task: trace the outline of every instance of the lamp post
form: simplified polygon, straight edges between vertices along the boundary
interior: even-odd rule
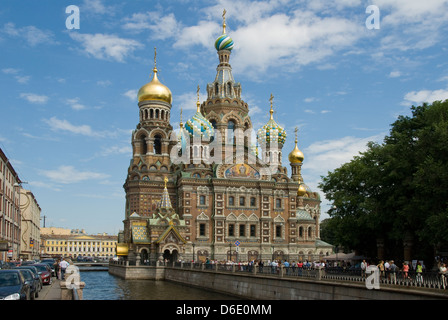
[[[193,265],[195,262],[195,243],[194,242],[192,243],[193,249]]]

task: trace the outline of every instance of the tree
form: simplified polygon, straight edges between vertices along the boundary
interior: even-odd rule
[[[404,236],[409,236],[413,240],[415,258],[423,259],[431,263],[434,251],[448,245],[448,100],[411,108],[412,116],[401,116],[392,124],[390,133],[381,144],[368,142],[367,150],[323,177],[319,186],[334,206],[328,212],[330,219],[327,225],[335,229],[332,233],[338,244],[375,257],[377,240],[381,239],[385,243],[386,253],[389,257],[402,257]]]

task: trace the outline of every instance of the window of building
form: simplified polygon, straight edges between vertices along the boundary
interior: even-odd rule
[[[206,200],[204,195],[200,195],[200,202],[199,200],[200,204],[201,205],[205,205],[206,204]]]
[[[250,200],[250,205],[251,207],[255,207],[256,205],[256,198],[255,197],[251,197]]]
[[[242,224],[240,225],[239,226],[239,233],[240,237],[245,237],[245,226],[246,225]]]
[[[245,206],[245,197],[241,197],[240,196],[239,201],[240,206]]]
[[[256,225],[252,224],[251,226],[250,224],[250,237],[256,237]]]
[[[277,238],[281,238],[282,236],[282,226],[276,226],[275,229],[275,235]]]
[[[162,154],[162,137],[160,135],[156,135],[155,137],[154,135],[154,154]]]
[[[229,206],[234,206],[234,197],[233,196],[229,196]]]
[[[206,236],[206,225],[205,223],[201,223],[199,226],[199,236]]]
[[[235,235],[234,224],[229,224],[228,229],[228,234],[231,238],[232,237]]]
[[[280,209],[282,207],[282,203],[280,198],[277,198],[276,201],[276,208]]]

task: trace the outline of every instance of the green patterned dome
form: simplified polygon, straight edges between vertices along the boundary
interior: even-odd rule
[[[215,47],[217,51],[223,50],[227,50],[231,51],[233,49],[234,45],[234,43],[232,39],[226,34],[222,34],[221,36],[216,39],[215,43]]]
[[[272,101],[273,98],[271,94],[271,100],[270,121],[257,131],[257,139],[260,145],[273,143],[284,144],[286,139],[286,132],[284,128],[277,124],[273,118],[273,114]]]

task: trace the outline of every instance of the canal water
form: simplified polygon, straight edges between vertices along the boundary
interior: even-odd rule
[[[142,280],[125,280],[116,276],[112,275],[107,271],[84,271],[80,270],[81,281],[85,282],[85,287],[83,291],[83,300],[237,300],[238,298],[197,288],[166,281]]]

